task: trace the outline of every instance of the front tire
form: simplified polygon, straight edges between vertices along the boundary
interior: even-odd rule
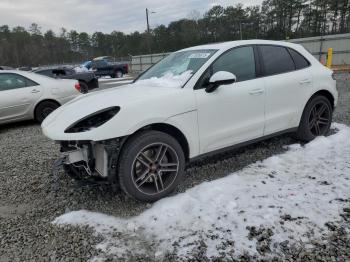
[[[41,102],[37,107],[35,111],[35,119],[40,123],[42,123],[45,118],[60,106],[59,104],[53,101],[43,101],[45,102]]]
[[[328,134],[331,125],[332,119],[333,109],[331,104],[329,100],[323,96],[319,95],[314,97],[309,101],[304,110],[300,124],[296,135],[298,139],[303,141],[308,142],[312,140],[318,136],[324,136]]]
[[[133,136],[125,145],[121,153],[119,164],[118,173],[120,186],[127,195],[137,200],[147,202],[152,202],[160,199],[170,194],[177,186],[182,179],[185,167],[185,160],[184,153],[179,143],[171,136],[165,133],[156,131],[146,131]]]

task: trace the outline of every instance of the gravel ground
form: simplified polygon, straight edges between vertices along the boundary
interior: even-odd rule
[[[85,209],[123,217],[138,215],[150,205],[135,202],[126,198],[118,192],[114,193],[107,185],[91,186],[78,184],[60,173],[59,179],[56,183],[51,173],[53,161],[58,158],[58,146],[43,136],[40,128],[37,124],[29,122],[4,126],[0,126],[0,261],[83,261],[98,255],[100,251],[95,249],[95,245],[101,241],[101,236],[92,233],[89,228],[75,227],[60,228],[51,224],[54,219],[63,213],[75,210]],[[185,180],[177,191],[181,192],[205,181],[217,179],[255,162],[284,151],[284,146],[296,142],[288,136],[281,136],[245,148],[207,159],[193,165],[188,169]],[[350,237],[348,232],[350,225],[350,210],[344,209],[343,215],[339,217],[339,221],[330,221],[328,227],[331,233],[323,240],[313,240],[314,247],[310,249],[302,244],[298,246],[290,246],[287,240],[282,243],[284,260],[295,261],[350,261]],[[337,74],[340,101],[334,116],[335,121],[350,125],[350,74]],[[269,258],[278,261],[282,260],[281,255],[269,254],[269,238],[271,234],[270,229],[258,228],[250,228],[249,237],[258,239],[261,257],[255,257],[243,256],[237,259],[241,261],[249,261],[263,258],[267,253]],[[207,260],[199,250],[197,256],[199,260]],[[168,260],[176,260],[176,257],[169,257]],[[348,203],[350,199],[339,199]]]

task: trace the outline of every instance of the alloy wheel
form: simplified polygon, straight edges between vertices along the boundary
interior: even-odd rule
[[[331,111],[328,104],[322,101],[320,101],[313,106],[310,112],[309,119],[309,129],[311,133],[315,136],[320,136],[325,135],[328,130],[330,123],[331,115]]]
[[[179,170],[179,158],[175,150],[170,146],[164,143],[154,143],[143,148],[136,156],[133,162],[131,174],[134,185],[139,191],[145,194],[152,195],[158,194],[168,189],[175,181]]]

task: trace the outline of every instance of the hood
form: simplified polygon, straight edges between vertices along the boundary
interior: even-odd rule
[[[144,101],[150,98],[153,100],[159,97],[170,95],[181,91],[174,88],[146,87],[132,84],[131,85],[127,85],[95,92],[80,96],[72,100],[59,108],[45,119],[42,126],[45,126],[56,120],[61,114],[65,114],[64,117],[69,124],[73,121],[78,120],[95,112],[113,106],[119,106],[122,108],[129,104]]]
[[[185,89],[180,87],[162,87],[158,85],[148,86],[136,83],[109,89],[95,92],[80,96],[60,107],[47,117],[42,124],[43,132],[49,137],[54,140],[100,140],[114,138],[102,135],[100,131],[98,138],[93,134],[105,128],[118,128],[114,134],[118,134],[118,136],[126,135],[133,130],[133,127],[145,123],[155,121],[161,121],[178,114],[195,109],[195,102],[192,90]],[[70,126],[80,120],[96,112],[114,106],[120,106],[120,112],[108,122],[100,127],[83,133],[71,134],[65,134],[64,131]]]

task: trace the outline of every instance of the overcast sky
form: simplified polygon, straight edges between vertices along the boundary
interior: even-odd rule
[[[0,0],[0,25],[6,24],[12,27],[19,25],[28,28],[30,24],[34,22],[39,24],[43,30],[52,29],[57,33],[62,26],[69,30],[74,29],[80,32],[83,31],[91,33],[97,31],[108,33],[114,30],[120,31],[128,33],[136,30],[140,31],[144,31],[146,27],[145,16],[145,7],[157,13],[150,14],[150,26],[154,27],[161,24],[167,24],[172,21],[188,17],[192,10],[196,10],[202,14],[215,4],[219,4],[225,6],[240,3],[247,5],[261,4],[262,0],[165,0],[72,0]]]

